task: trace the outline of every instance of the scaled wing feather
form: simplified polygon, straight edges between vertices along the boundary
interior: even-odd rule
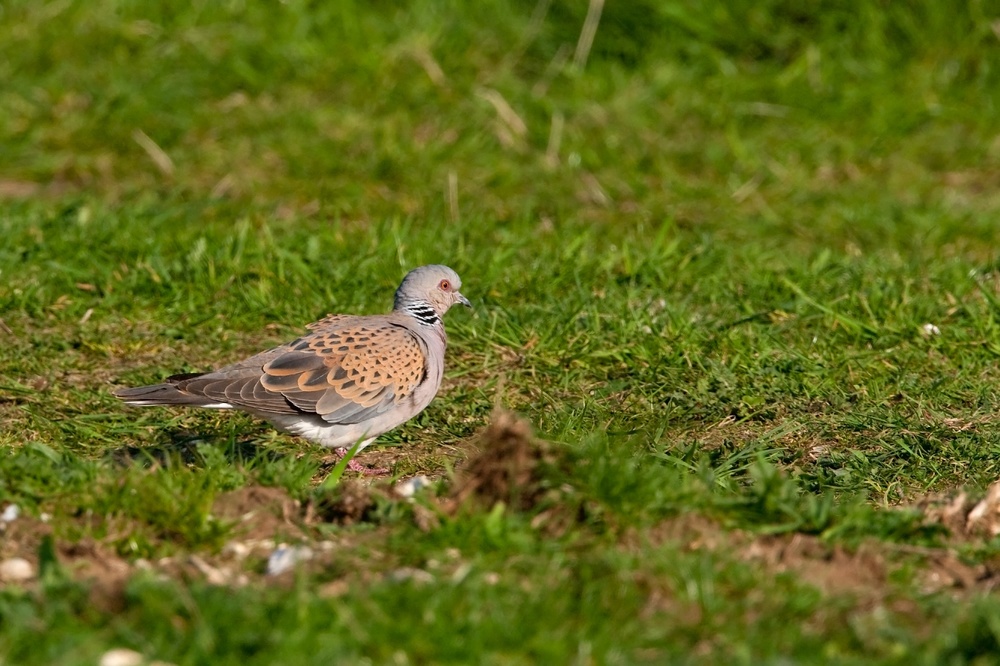
[[[290,351],[277,356],[264,365],[260,383],[266,390],[277,393],[300,410],[319,414],[326,422],[348,424],[364,422],[388,410],[413,393],[426,374],[426,353],[422,342],[406,328],[390,324],[375,325],[347,317],[332,317],[338,328],[314,327],[316,332],[293,343]]]

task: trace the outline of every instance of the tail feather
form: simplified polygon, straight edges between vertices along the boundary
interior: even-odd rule
[[[173,384],[168,383],[120,389],[114,392],[115,396],[122,400],[127,404],[135,406],[190,406],[208,408],[232,408],[229,403],[221,403],[206,396],[193,395],[183,391]],[[176,378],[169,377],[167,382]]]

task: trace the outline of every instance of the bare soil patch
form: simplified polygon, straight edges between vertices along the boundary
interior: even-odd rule
[[[6,559],[16,557],[22,557],[37,564],[36,555],[40,546],[44,539],[52,534],[52,529],[50,525],[36,518],[28,516],[22,516],[13,521],[0,523],[0,558]]]
[[[800,533],[760,536],[744,530],[726,529],[711,519],[697,514],[681,514],[642,532],[630,531],[623,536],[623,548],[634,549],[645,543],[654,545],[671,542],[692,550],[702,549],[732,553],[745,561],[758,563],[773,574],[789,573],[827,595],[848,595],[865,605],[887,603],[898,597],[892,574],[908,563],[917,565],[917,582],[924,592],[952,591],[956,593],[989,591],[1000,585],[1000,562],[972,563],[963,560],[953,547],[915,547],[870,540],[853,549],[840,544],[826,542],[817,536]]]
[[[125,606],[125,589],[135,570],[135,566],[119,556],[105,545],[89,539],[85,539],[74,543],[60,543],[57,550],[60,564],[74,579],[84,581],[90,584],[89,594],[91,603],[103,610],[110,612],[121,612]]]
[[[815,536],[800,534],[768,536],[757,536],[747,531],[726,529],[711,519],[695,514],[682,514],[663,522],[642,534],[631,532],[626,536],[625,545],[630,548],[645,540],[654,545],[667,542],[679,543],[689,550],[708,550],[732,553],[740,559],[761,564],[765,569],[773,573],[791,573],[827,594],[848,594],[865,598],[888,595],[890,566],[876,544],[865,544],[853,552],[838,544],[827,544]]]
[[[305,538],[307,534],[302,504],[290,497],[284,490],[271,487],[252,486],[237,489],[219,496],[214,502],[212,512],[216,518],[235,523],[233,537],[245,539],[272,539],[281,538],[290,539]]]
[[[859,597],[881,597],[888,594],[888,569],[884,555],[878,548],[866,543],[853,552],[840,545],[829,545],[810,535],[795,534],[788,536],[759,538],[752,541],[741,552],[741,557],[762,563],[768,568],[777,572],[790,572],[827,594],[849,594]]]

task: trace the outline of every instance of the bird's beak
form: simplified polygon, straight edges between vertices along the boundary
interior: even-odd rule
[[[457,302],[463,305],[468,308],[472,309],[472,304],[465,296],[458,292],[454,292],[454,297]]]

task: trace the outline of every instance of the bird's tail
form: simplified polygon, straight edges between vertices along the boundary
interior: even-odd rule
[[[191,394],[182,390],[173,382],[192,378],[198,376],[196,373],[191,375],[178,375],[169,377],[165,383],[129,388],[120,389],[114,392],[115,396],[122,400],[127,404],[135,406],[190,406],[208,408],[230,408],[229,403],[222,403],[207,396]]]

